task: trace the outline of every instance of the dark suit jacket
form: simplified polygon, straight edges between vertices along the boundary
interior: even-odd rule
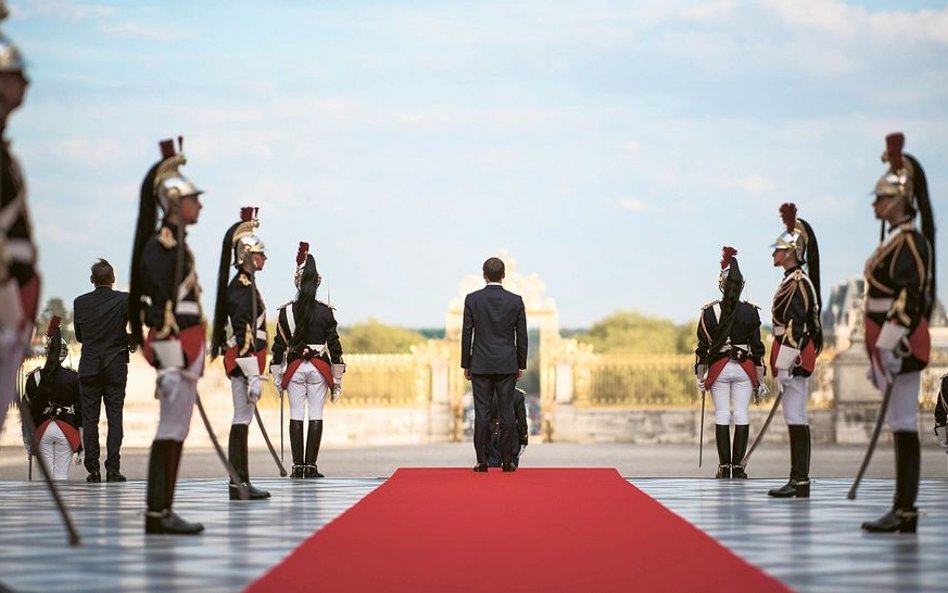
[[[468,294],[465,300],[461,348],[461,366],[474,374],[513,374],[526,367],[528,346],[525,307],[521,297],[506,290],[501,285],[487,285],[484,289]]]
[[[83,345],[78,371],[81,378],[96,375],[116,359],[128,361],[128,345],[126,328],[128,312],[128,294],[108,287],[97,287],[94,291],[77,297],[74,301],[74,326],[76,338]]]

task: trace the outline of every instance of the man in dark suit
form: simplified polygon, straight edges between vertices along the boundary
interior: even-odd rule
[[[527,332],[525,308],[522,298],[504,289],[502,283],[505,276],[505,267],[502,260],[493,256],[483,263],[483,276],[487,284],[484,289],[470,293],[465,300],[461,348],[462,354],[461,364],[466,378],[471,381],[475,405],[474,443],[477,460],[474,472],[487,472],[490,438],[490,411],[492,398],[496,397],[501,421],[501,446],[502,468],[505,473],[515,471],[516,467],[512,462],[516,440],[514,402],[516,381],[521,377],[527,361]]]
[[[83,442],[88,482],[101,482],[99,463],[99,442],[98,427],[102,401],[104,400],[108,424],[106,469],[108,482],[122,482],[127,479],[120,473],[120,449],[123,437],[122,419],[128,368],[128,293],[113,290],[114,270],[107,260],[101,259],[91,266],[91,282],[95,285],[95,290],[74,299],[74,324],[76,339],[83,344],[79,368],[83,425]]]

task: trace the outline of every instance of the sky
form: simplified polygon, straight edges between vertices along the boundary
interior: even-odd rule
[[[90,289],[88,266],[101,256],[115,264],[119,285],[126,285],[141,179],[158,156],[158,140],[183,134],[187,176],[204,190],[202,220],[189,231],[208,307],[212,307],[222,236],[244,205],[257,205],[270,260],[257,279],[270,313],[293,296],[294,258],[298,241],[310,241],[340,325],[372,319],[412,327],[442,327],[448,302],[486,258],[503,250],[517,261],[517,271],[541,277],[565,327],[584,327],[622,308],[684,322],[715,297],[722,245],[737,247],[748,299],[767,310],[781,272],[771,267],[770,246],[780,231],[779,204],[792,200],[819,237],[824,299],[833,283],[859,274],[879,238],[868,195],[884,168],[879,159],[887,132],[904,131],[907,149],[925,166],[939,229],[948,229],[948,7],[944,1],[714,0],[351,1],[151,1],[7,0],[12,13],[2,29],[23,51],[32,83],[24,106],[10,118],[6,133],[25,173],[45,284],[44,297],[72,298]],[[938,284],[948,287],[948,261],[939,268]]]

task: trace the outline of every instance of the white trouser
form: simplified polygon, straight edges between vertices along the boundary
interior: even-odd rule
[[[711,386],[711,393],[715,409],[715,423],[721,425],[729,425],[731,418],[730,406],[733,400],[733,417],[735,425],[745,425],[749,424],[748,411],[753,389],[753,384],[744,369],[735,360],[729,360]]]
[[[56,422],[52,421],[48,425],[38,445],[40,454],[51,472],[53,480],[68,480],[68,473],[73,450],[68,440]]]
[[[16,400],[16,386],[17,374],[26,353],[26,346],[29,342],[29,338],[32,334],[33,327],[31,323],[28,328],[22,332],[7,328],[0,328],[0,429],[2,429],[7,410]]]
[[[234,410],[232,425],[249,425],[253,419],[254,413],[254,406],[248,396],[248,381],[244,376],[230,377],[232,391]]]
[[[290,420],[305,420],[304,403],[308,402],[309,412],[309,421],[322,420],[325,401],[328,390],[328,385],[322,375],[311,362],[304,361],[296,370],[289,383],[287,389],[290,405]]]
[[[197,396],[197,382],[203,369],[204,359],[204,349],[186,370],[176,369],[166,371],[168,383],[175,386],[169,393],[160,396],[160,418],[155,440],[168,440],[183,442],[187,437]]]
[[[808,425],[807,412],[807,405],[809,393],[809,377],[793,376],[783,385],[782,402],[781,402],[784,420],[787,425]]]
[[[895,376],[886,416],[886,422],[892,431],[901,431],[918,432],[918,396],[920,387],[921,375],[920,371],[899,374]]]

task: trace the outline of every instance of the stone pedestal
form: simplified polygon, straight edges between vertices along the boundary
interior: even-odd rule
[[[834,378],[833,382],[836,442],[841,444],[866,443],[870,438],[881,406],[882,394],[867,377],[870,369],[870,363],[865,348],[864,339],[861,330],[853,333],[851,345],[833,360]],[[881,438],[890,438],[886,432]]]

